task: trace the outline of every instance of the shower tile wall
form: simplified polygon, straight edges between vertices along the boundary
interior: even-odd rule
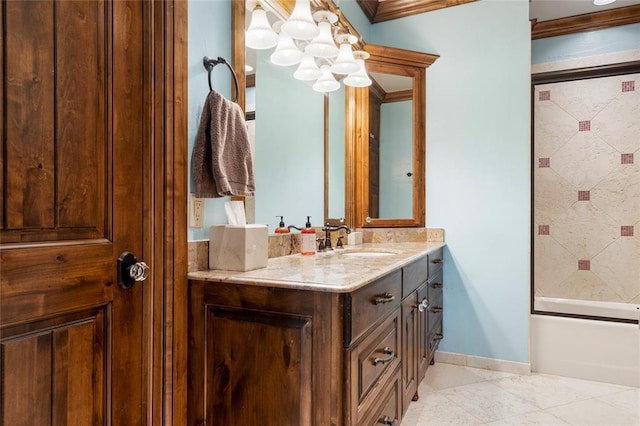
[[[618,76],[536,85],[534,95],[534,282],[535,294],[540,296],[631,303],[640,303],[640,74]]]

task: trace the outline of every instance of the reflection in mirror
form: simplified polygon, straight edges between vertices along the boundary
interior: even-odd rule
[[[374,72],[369,75],[375,83],[370,89],[369,146],[369,216],[373,218],[411,218],[413,213],[412,190],[413,167],[412,160],[413,133],[412,118],[412,79],[406,76]]]
[[[274,49],[258,50],[243,47],[245,63],[252,68],[246,68],[246,106],[255,108],[255,160],[256,194],[254,205],[249,198],[246,204],[248,210],[253,208],[256,223],[266,223],[272,232],[279,222],[275,216],[283,215],[287,224],[302,225],[305,217],[311,215],[313,225],[320,225],[330,218],[345,218],[344,142],[345,136],[345,92],[342,84],[338,91],[329,93],[326,97],[312,90],[312,82],[302,82],[292,77],[296,67],[281,67],[273,65],[269,58]],[[286,17],[282,2],[271,0],[261,2],[270,26]],[[242,10],[242,21],[235,16],[239,11],[234,4],[234,24],[243,21],[245,30],[249,27],[252,13],[248,10]],[[234,64],[239,64],[234,53]]]

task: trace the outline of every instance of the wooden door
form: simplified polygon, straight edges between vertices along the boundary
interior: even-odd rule
[[[4,1],[1,8],[2,60],[1,160],[0,237],[1,298],[0,303],[0,425],[87,425],[92,424],[147,425],[148,381],[151,350],[145,339],[149,337],[150,291],[143,282],[125,290],[117,285],[116,258],[124,251],[131,251],[141,260],[151,261],[144,238],[151,228],[149,186],[152,118],[148,111],[152,92],[144,59],[149,50],[147,1],[34,1]]]

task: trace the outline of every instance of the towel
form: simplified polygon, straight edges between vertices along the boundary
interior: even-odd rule
[[[213,89],[207,97],[203,109],[192,155],[192,175],[194,180],[196,196],[200,198],[217,198],[232,195],[253,195],[255,190],[253,168],[253,158],[244,118],[244,113],[238,104],[227,99]]]

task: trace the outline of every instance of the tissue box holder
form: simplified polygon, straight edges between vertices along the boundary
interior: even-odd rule
[[[268,230],[266,225],[215,225],[210,227],[209,262],[209,268],[234,271],[248,271],[266,267],[268,258]]]

